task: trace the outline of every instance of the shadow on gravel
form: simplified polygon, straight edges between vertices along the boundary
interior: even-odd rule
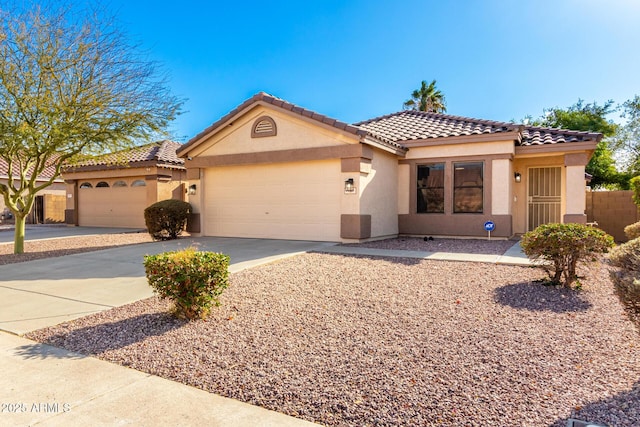
[[[571,416],[568,418],[559,418],[550,426],[555,427],[566,427],[569,418],[610,426],[637,426],[640,419],[640,381],[637,381],[630,390],[599,400],[571,410]]]
[[[572,312],[581,312],[587,310],[593,306],[584,296],[580,291],[552,286],[545,286],[541,284],[528,282],[519,283],[506,285],[495,290],[495,301],[501,305],[508,306],[513,308],[534,311],[549,311],[557,313]]]
[[[354,258],[376,260],[381,260],[390,262],[409,266],[418,264],[425,260],[424,258],[398,257],[377,255],[353,254],[345,254],[330,252],[325,252],[321,250],[317,251],[309,251],[309,253],[314,253],[337,256],[345,257],[350,258]]]
[[[83,354],[96,355],[111,350],[122,348],[141,341],[151,336],[158,336],[182,326],[188,321],[177,319],[168,313],[150,313],[109,323],[104,323],[49,336],[42,340],[47,344]],[[37,336],[37,332],[32,335]]]

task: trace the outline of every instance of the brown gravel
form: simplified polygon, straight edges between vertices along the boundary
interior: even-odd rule
[[[28,334],[30,338],[87,354],[321,424],[352,426],[440,425],[451,426],[565,426],[568,416],[616,426],[637,426],[640,419],[640,338],[616,297],[605,266],[586,271],[581,292],[542,286],[531,282],[544,276],[539,269],[487,264],[350,256],[315,253],[294,257],[231,275],[231,285],[222,296],[222,304],[207,321],[187,323],[169,317],[166,303],[153,298]]]
[[[80,236],[64,238],[46,239],[30,242],[26,240],[24,248],[26,253],[20,254],[13,254],[14,248],[13,242],[9,243],[0,243],[0,265],[16,263],[40,259],[93,251],[126,245],[152,242],[152,239],[148,233],[123,233],[121,234],[107,234]]]
[[[381,249],[421,251],[432,252],[471,253],[478,254],[502,255],[517,242],[511,240],[465,239],[432,238],[433,240],[424,240],[424,238],[412,237],[400,237],[376,241],[354,244],[347,244],[343,246],[356,246]]]

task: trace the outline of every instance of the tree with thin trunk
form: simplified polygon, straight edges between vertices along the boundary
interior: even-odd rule
[[[180,112],[183,101],[171,94],[166,85],[166,78],[156,63],[148,60],[138,46],[129,42],[112,17],[106,15],[103,10],[88,9],[78,10],[53,3],[24,7],[26,3],[18,2],[11,8],[0,7],[0,159],[7,163],[8,175],[7,183],[0,183],[0,194],[15,218],[14,254],[24,253],[25,221],[33,206],[36,194],[52,184],[61,174],[63,166],[72,165],[86,156],[119,150],[164,134],[168,125]]]
[[[404,109],[423,111],[427,112],[442,113],[446,112],[445,98],[442,92],[436,88],[436,80],[432,80],[428,85],[426,81],[422,81],[419,89],[413,91],[411,95],[411,99],[407,100],[403,105]]]

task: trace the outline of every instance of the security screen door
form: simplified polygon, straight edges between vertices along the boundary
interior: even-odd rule
[[[533,230],[539,225],[549,223],[557,223],[561,222],[561,167],[541,167],[537,168],[529,168],[528,175],[528,230]]]

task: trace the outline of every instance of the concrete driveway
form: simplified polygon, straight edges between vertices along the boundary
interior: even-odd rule
[[[30,241],[35,240],[85,235],[126,233],[132,232],[147,231],[141,230],[122,228],[85,227],[78,227],[62,225],[26,225],[25,240]],[[14,227],[7,225],[0,225],[0,243],[14,242]]]
[[[142,244],[14,264],[0,265],[0,330],[21,334],[146,298],[153,294],[147,283],[142,262],[144,254],[153,254],[194,246],[199,249],[229,254],[231,261],[230,271],[233,272],[307,251],[325,248],[335,244],[323,242],[200,237]],[[59,233],[88,232],[83,228],[49,227],[60,228]]]

